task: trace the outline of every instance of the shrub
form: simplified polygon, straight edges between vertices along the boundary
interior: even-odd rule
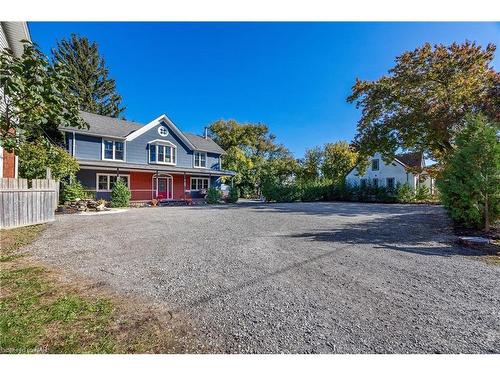
[[[219,203],[220,200],[222,195],[220,190],[215,188],[216,187],[210,187],[207,191],[206,200],[208,204],[214,204]]]
[[[314,183],[310,184],[303,184],[300,188],[300,200],[305,202],[318,201],[323,201],[329,199],[331,187],[330,183]]]
[[[270,181],[266,181],[262,187],[262,194],[266,199],[266,201],[285,202],[292,202],[300,200],[301,195],[301,191],[300,187],[296,184],[283,184],[278,182]]]
[[[238,201],[239,197],[239,189],[236,187],[231,187],[229,190],[228,196],[227,198],[227,202],[231,203],[235,203]]]
[[[87,199],[90,195],[79,181],[74,178],[71,182],[67,183],[62,183],[62,186],[60,196],[60,200],[62,203],[76,200],[77,199]]]
[[[420,202],[424,201],[428,201],[431,199],[431,195],[429,190],[428,187],[422,184],[420,184],[417,188],[415,194],[415,200]]]
[[[409,184],[406,183],[397,187],[396,198],[398,202],[403,203],[410,203],[415,201],[415,194],[413,190],[409,185]]]
[[[131,195],[130,191],[124,182],[120,178],[114,183],[111,195],[111,206],[116,208],[121,207],[128,207],[130,202]]]

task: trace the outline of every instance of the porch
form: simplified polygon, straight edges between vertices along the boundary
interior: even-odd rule
[[[222,183],[222,177],[232,177],[232,172],[207,169],[181,168],[144,166],[140,168],[133,168],[130,164],[124,163],[117,167],[91,166],[82,165],[77,175],[77,179],[98,199],[111,200],[111,194],[112,188],[117,179],[121,179],[131,191],[131,203],[150,202],[154,199],[158,200],[161,204],[172,204],[196,203],[203,200],[207,190],[211,187],[219,188]]]

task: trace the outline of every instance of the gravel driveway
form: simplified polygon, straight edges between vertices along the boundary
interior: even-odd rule
[[[61,267],[73,273],[103,282],[120,291],[139,295],[164,304],[175,313],[186,315],[192,320],[202,341],[214,352],[307,353],[424,352],[428,353],[457,352],[500,352],[500,267],[484,262],[455,244],[449,222],[439,206],[426,206],[341,203],[297,203],[293,204],[260,204],[213,207],[172,207],[133,209],[125,213],[97,216],[62,215],[47,229],[30,250],[44,261]]]

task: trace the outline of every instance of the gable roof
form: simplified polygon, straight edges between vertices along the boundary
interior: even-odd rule
[[[408,167],[422,167],[423,153],[421,152],[412,152],[408,153],[405,153],[396,155],[395,158],[397,160],[403,164]]]
[[[164,121],[169,125],[172,129],[185,143],[191,150],[195,150],[209,152],[219,154],[224,154],[225,152],[212,138],[205,138],[194,134],[181,132],[169,118],[165,114],[159,117],[147,124],[143,124],[111,117],[80,111],[80,115],[89,127],[80,129],[76,127],[60,127],[61,130],[71,131],[72,130],[79,133],[107,137],[111,137],[122,138],[131,141]]]
[[[75,127],[65,127],[60,129],[67,130],[73,130],[79,133],[93,135],[113,137],[124,138],[131,133],[139,129],[145,125],[138,123],[124,120],[90,113],[82,111],[80,111],[80,115],[85,122],[87,123],[89,127],[80,129]]]

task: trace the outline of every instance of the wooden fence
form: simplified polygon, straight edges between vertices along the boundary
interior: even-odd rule
[[[59,196],[59,182],[50,178],[46,179],[35,179],[31,180],[31,188],[27,179],[0,178],[0,227],[1,229],[18,227],[43,223],[54,220],[55,211],[57,208]]]

